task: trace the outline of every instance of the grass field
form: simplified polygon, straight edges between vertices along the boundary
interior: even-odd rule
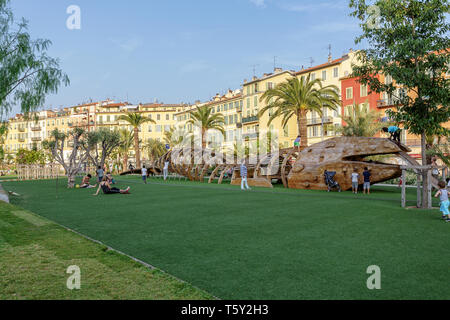
[[[57,190],[55,181],[33,182],[3,182],[5,189],[19,193],[21,197],[11,199],[13,204],[23,207],[51,220],[68,227],[159,268],[222,299],[450,299],[448,273],[450,265],[450,224],[440,221],[439,210],[405,210],[400,207],[400,194],[397,188],[376,188],[371,196],[313,191],[256,188],[244,193],[237,187],[226,185],[211,185],[180,181],[164,182],[152,179],[149,185],[142,184],[138,177],[119,178],[119,187],[131,186],[132,195],[92,196],[93,190],[66,190],[62,180]],[[368,290],[366,286],[368,275],[365,270],[372,265],[379,265],[382,275],[382,290]],[[408,189],[408,195],[412,206],[415,199],[415,189]]]

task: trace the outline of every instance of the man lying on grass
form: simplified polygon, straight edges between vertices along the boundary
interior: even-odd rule
[[[100,183],[96,193],[93,195],[96,196],[99,194],[100,190],[101,188],[103,192],[105,194],[129,194],[130,187],[129,187],[125,190],[121,190],[117,188],[112,188],[109,180],[106,176],[102,179],[102,182]]]

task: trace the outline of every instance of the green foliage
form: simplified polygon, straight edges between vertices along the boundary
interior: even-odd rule
[[[201,128],[202,147],[205,148],[206,146],[206,132],[209,130],[217,130],[223,134],[225,134],[225,130],[223,126],[225,122],[223,114],[219,113],[212,113],[213,109],[206,105],[196,108],[196,110],[190,112],[190,120],[186,123],[198,126]]]
[[[88,154],[90,159],[96,167],[98,166],[103,167],[107,158],[111,155],[114,150],[120,145],[120,133],[117,131],[111,131],[105,128],[101,128],[101,129],[94,131],[86,133],[86,140],[83,146]]]
[[[146,150],[147,148],[148,155],[151,160],[155,160],[159,158],[164,155],[167,151],[163,142],[160,141],[155,139],[149,139],[145,146]]]
[[[346,124],[345,126],[339,128],[338,131],[344,136],[368,137],[372,137],[382,129],[385,124],[379,122],[380,117],[380,113],[358,105],[354,104],[349,112],[349,116],[344,116],[342,117]]]
[[[449,11],[449,1],[435,0],[379,0],[373,1],[379,11],[379,17],[375,24],[369,13],[369,2],[364,0],[351,0],[349,6],[355,10],[351,14],[361,20],[362,35],[356,39],[357,44],[363,41],[368,42],[369,48],[359,52],[357,56],[362,65],[354,65],[354,76],[361,77],[361,82],[369,85],[372,91],[379,92],[385,92],[398,101],[397,110],[390,110],[389,115],[397,122],[401,122],[407,130],[414,134],[423,135],[445,134],[448,130],[442,127],[443,123],[447,122],[450,116],[450,112],[448,107],[450,100],[449,81],[445,74],[449,72],[450,58],[450,40],[448,36],[450,25],[446,16]],[[378,78],[379,74],[390,75],[394,80],[390,83],[381,82]],[[399,94],[398,87],[405,89],[407,94]],[[422,146],[424,154],[425,146]]]
[[[179,146],[189,139],[190,139],[190,134],[186,132],[185,131],[184,129],[180,129],[175,127],[171,127],[170,131],[165,131],[164,134],[164,142],[170,146],[172,148]]]
[[[47,162],[48,158],[44,151],[42,150],[33,150],[19,149],[16,155],[16,164],[21,165],[31,165],[36,164],[45,165]]]
[[[9,111],[13,105],[20,105],[22,112],[27,113],[44,103],[46,95],[50,93],[56,93],[61,84],[68,85],[69,81],[67,75],[63,73],[59,67],[59,61],[47,55],[47,51],[51,43],[50,41],[41,39],[33,40],[28,32],[28,25],[26,20],[24,19],[17,23],[9,6],[9,0],[0,0],[0,115]]]
[[[282,117],[282,127],[284,128],[293,116],[297,117],[298,132],[302,139],[301,144],[307,146],[306,115],[308,111],[315,111],[321,116],[324,108],[328,108],[332,110],[337,110],[340,102],[339,95],[339,89],[333,85],[323,87],[321,79],[311,80],[309,74],[307,78],[301,77],[300,79],[295,77],[277,85],[275,88],[267,90],[262,96],[260,100],[265,101],[267,105],[259,112],[259,117],[269,111],[274,111],[269,117],[268,125],[277,118]]]

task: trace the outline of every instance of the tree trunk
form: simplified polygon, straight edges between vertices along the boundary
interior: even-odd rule
[[[136,169],[141,169],[140,151],[139,146],[139,129],[140,128],[136,127],[134,129],[134,139],[135,149],[136,165]]]
[[[202,149],[205,150],[206,148],[206,131],[203,127],[201,130],[202,142]]]
[[[128,152],[126,152],[123,156],[123,164],[122,162],[123,166],[122,171],[125,172],[127,170],[128,166]]]
[[[68,187],[69,189],[73,189],[75,187],[76,175],[76,174],[71,173],[69,174],[68,175]]]
[[[300,146],[300,150],[302,150],[308,147],[307,125],[306,111],[302,110],[300,110],[297,115],[297,119],[298,131],[299,135],[301,138]]]
[[[429,204],[428,199],[428,183],[429,185],[427,170],[422,170],[422,179],[423,183],[422,194],[422,208],[427,208],[432,204]],[[426,138],[426,134],[422,132],[421,139],[421,147],[422,165],[426,166],[427,165],[428,165],[427,157]]]

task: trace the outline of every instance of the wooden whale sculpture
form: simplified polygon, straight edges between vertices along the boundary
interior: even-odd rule
[[[301,151],[293,167],[288,176],[288,184],[289,188],[302,189],[327,190],[324,178],[324,170],[337,172],[334,180],[340,184],[342,190],[347,190],[351,189],[351,175],[356,169],[360,176],[359,183],[363,183],[363,173],[365,166],[371,171],[371,183],[379,183],[391,179],[400,177],[402,173],[399,165],[382,163],[373,161],[366,161],[365,158],[369,156],[388,154],[399,155],[402,153],[411,151],[406,147],[396,143],[388,139],[359,137],[337,137],[313,145]]]

